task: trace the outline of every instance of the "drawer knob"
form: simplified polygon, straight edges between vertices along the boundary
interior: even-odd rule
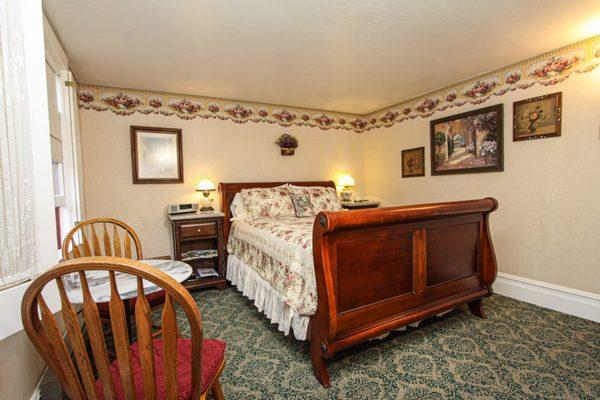
[[[197,228],[197,232],[200,233],[201,231],[200,227],[198,230]]]

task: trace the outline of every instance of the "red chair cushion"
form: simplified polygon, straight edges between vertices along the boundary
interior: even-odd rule
[[[192,345],[190,339],[177,339],[177,346],[177,372],[178,396],[179,400],[191,399],[192,395],[191,362],[191,351]],[[203,340],[201,373],[202,377],[202,392],[206,390],[210,381],[214,378],[223,359],[226,347],[226,343],[220,340],[212,339]],[[156,381],[157,399],[166,399],[166,388],[163,364],[163,343],[161,338],[153,341]],[[132,371],[134,376],[136,399],[144,399],[144,394],[142,373],[138,343],[131,344],[132,364]],[[111,371],[115,385],[118,400],[126,399],[122,388],[117,359],[111,365]],[[104,399],[101,381],[97,380],[95,384],[98,397]]]
[[[164,303],[165,299],[165,290],[161,290],[150,294],[149,293],[146,297],[150,307],[151,308]],[[109,305],[108,301],[101,303],[97,303],[98,310],[101,318],[110,319]],[[128,300],[133,315],[135,304],[137,297]]]

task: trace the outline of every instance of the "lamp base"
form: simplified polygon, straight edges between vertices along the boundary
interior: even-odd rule
[[[352,191],[346,190],[342,190],[340,193],[341,198],[343,202],[350,202],[352,195]]]
[[[212,213],[214,212],[214,208],[212,207],[201,207],[199,212],[202,213]]]

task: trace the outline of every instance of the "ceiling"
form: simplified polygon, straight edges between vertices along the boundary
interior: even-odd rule
[[[219,0],[127,0],[44,0],[44,11],[66,50],[77,80],[83,83],[201,95],[355,113],[367,113],[597,34],[600,15],[600,0],[368,0]]]

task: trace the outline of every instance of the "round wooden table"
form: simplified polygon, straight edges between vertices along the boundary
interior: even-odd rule
[[[107,302],[110,300],[110,283],[108,271],[86,271],[85,273],[92,298],[98,303]],[[174,260],[149,259],[139,261],[154,267],[169,275],[178,282],[183,282],[191,275],[193,271],[191,266],[183,262]],[[129,299],[137,297],[137,277],[126,273],[117,272],[115,275],[118,291],[123,300]],[[63,280],[66,292],[72,304],[79,304],[83,303],[83,296],[79,274],[75,273],[63,276]],[[128,332],[130,341],[132,338],[131,316],[132,312],[129,300],[124,302]],[[149,281],[143,280],[144,293],[147,295],[154,292],[161,290],[161,288]]]

